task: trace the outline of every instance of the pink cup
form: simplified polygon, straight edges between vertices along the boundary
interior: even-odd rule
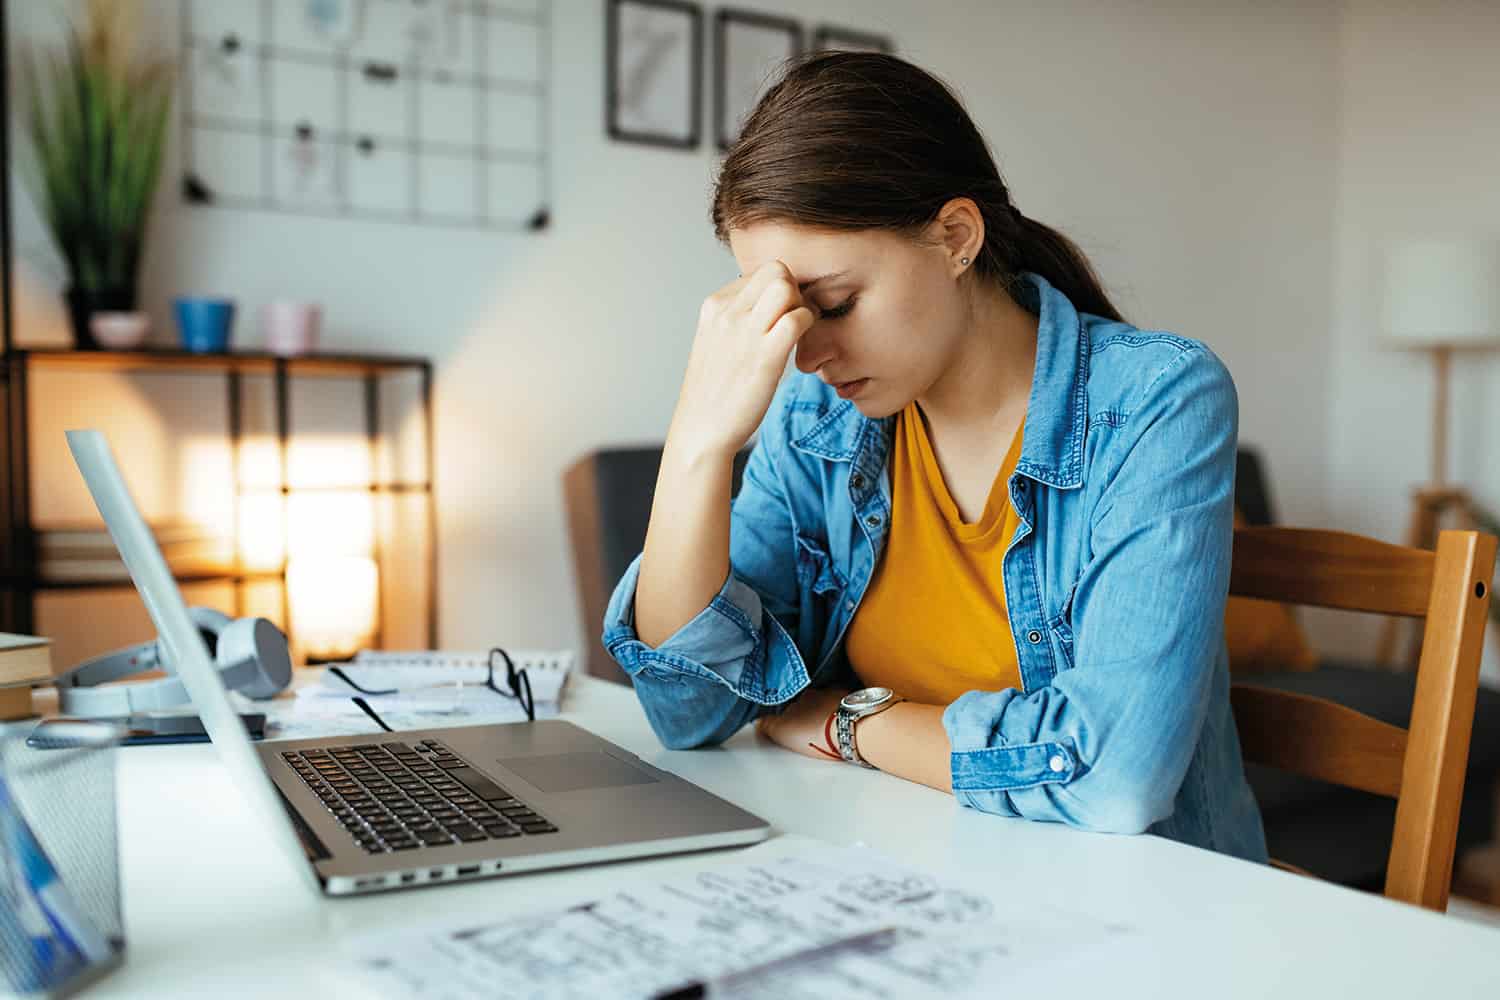
[[[300,355],[315,350],[321,321],[322,310],[319,304],[289,300],[273,300],[262,307],[261,320],[262,330],[267,350],[274,354],[285,356]]]

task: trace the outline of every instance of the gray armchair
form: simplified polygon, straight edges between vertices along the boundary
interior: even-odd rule
[[[643,548],[661,456],[660,446],[608,449],[590,453],[572,464],[564,474],[564,493],[581,607],[585,624],[586,673],[627,685],[630,680],[599,642],[603,619],[610,594],[630,563]],[[743,449],[736,457],[733,468],[732,492],[737,494],[748,451]]]

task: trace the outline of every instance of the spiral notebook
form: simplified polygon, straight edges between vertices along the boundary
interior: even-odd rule
[[[342,665],[342,671],[364,688],[431,691],[435,685],[482,686],[487,676],[488,651],[407,651],[365,650],[358,653],[353,661]],[[560,700],[563,687],[574,665],[574,654],[570,651],[506,650],[517,668],[526,670],[538,710],[545,703],[555,706]],[[324,673],[323,685],[343,694],[348,686],[335,675]]]

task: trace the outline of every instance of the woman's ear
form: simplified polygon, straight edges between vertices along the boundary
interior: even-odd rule
[[[955,275],[967,270],[983,246],[985,236],[984,219],[975,202],[966,196],[949,200],[941,209],[933,224],[935,237],[943,246]]]

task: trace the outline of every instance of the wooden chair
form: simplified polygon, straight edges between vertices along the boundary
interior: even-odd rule
[[[1409,728],[1403,729],[1326,699],[1256,686],[1252,680],[1233,684],[1232,703],[1245,760],[1397,799],[1397,809],[1384,895],[1442,912],[1448,902],[1460,802],[1462,798],[1497,538],[1472,531],[1444,531],[1435,552],[1393,545],[1346,533],[1275,527],[1252,527],[1235,530],[1230,594],[1289,603],[1426,619]]]

